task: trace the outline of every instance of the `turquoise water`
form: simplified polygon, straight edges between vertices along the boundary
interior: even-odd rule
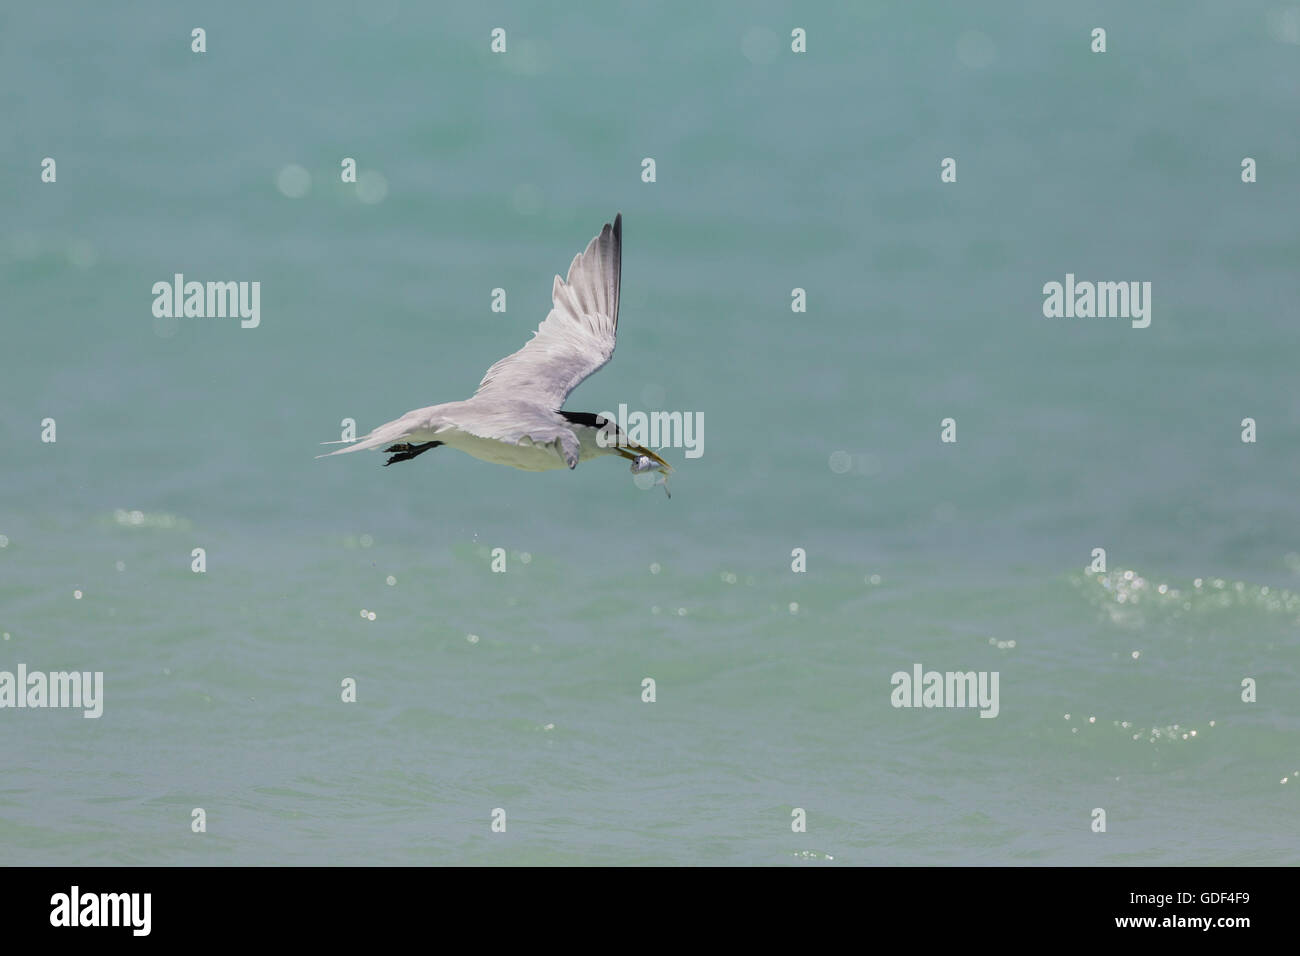
[[[557,13],[514,2],[470,12],[391,2],[356,4],[17,8],[0,13],[0,277],[0,669],[103,671],[105,713],[0,708],[0,860],[7,863],[1290,864],[1300,848],[1300,653],[1297,349],[1300,14],[1293,5],[1098,3],[1085,12],[1038,4],[660,5],[627,13],[598,5]],[[412,408],[468,396],[489,364],[524,342],[548,309],[551,280],[617,210],[625,215],[619,352],[567,407],[686,410],[705,418],[704,455],[671,449],[673,498],[637,486],[621,462],[529,475],[442,449],[388,470],[373,453],[313,460],[349,416],[363,432]],[[1087,280],[1152,282],[1152,321],[1044,318],[1042,286],[1070,273]],[[151,286],[180,272],[197,281],[260,281],[262,320],[154,318]],[[891,674],[925,669],[999,672],[1000,713],[891,707]],[[340,182],[342,157],[356,158],[362,182]],[[1108,53],[1088,51],[1093,27],[1108,29]],[[788,52],[793,27],[807,30],[808,53]],[[193,27],[207,29],[207,53],[189,52]],[[507,54],[488,52],[496,26],[507,29]],[[957,183],[940,183],[942,158],[957,159]],[[1240,182],[1245,156],[1258,161],[1258,183]],[[39,181],[45,156],[57,160],[57,182]],[[1100,546],[1108,571],[1086,571]]]

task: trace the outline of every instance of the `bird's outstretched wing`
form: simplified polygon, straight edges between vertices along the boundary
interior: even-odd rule
[[[493,364],[482,380],[474,396],[498,396],[516,401],[533,401],[558,411],[573,388],[608,362],[615,350],[621,268],[621,213],[571,262],[566,281],[554,277],[552,310],[523,348]]]

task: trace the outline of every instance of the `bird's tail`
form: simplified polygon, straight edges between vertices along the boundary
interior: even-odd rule
[[[380,426],[347,446],[315,457],[320,458],[361,450],[379,448],[395,442],[400,442],[410,436],[415,430],[411,421],[404,417]],[[324,445],[347,443],[338,441],[321,442]]]

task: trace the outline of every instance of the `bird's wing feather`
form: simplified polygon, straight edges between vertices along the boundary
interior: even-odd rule
[[[495,363],[486,373],[474,396],[493,396],[533,402],[558,410],[576,385],[606,364],[614,352],[617,328],[621,269],[621,213],[572,261],[566,280],[554,277],[552,310],[523,348]]]

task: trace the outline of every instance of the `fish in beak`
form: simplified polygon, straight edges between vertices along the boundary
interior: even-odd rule
[[[618,453],[632,462],[631,469],[632,473],[637,474],[649,471],[657,471],[662,475],[656,483],[662,485],[667,496],[671,499],[671,494],[668,488],[668,477],[673,471],[672,466],[654,452],[642,446],[630,443],[625,447],[617,448]]]

